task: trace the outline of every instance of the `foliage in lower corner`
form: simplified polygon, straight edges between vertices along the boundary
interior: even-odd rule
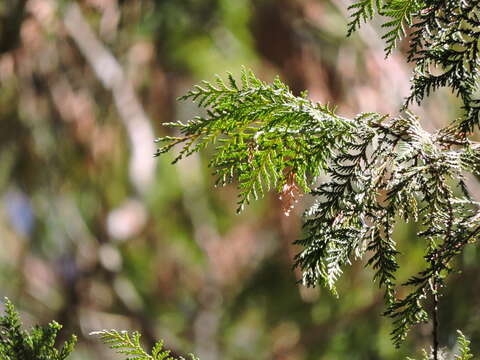
[[[150,352],[145,351],[141,344],[140,339],[142,335],[138,332],[129,333],[128,331],[118,331],[114,329],[110,330],[104,330],[92,332],[90,335],[94,335],[99,336],[103,343],[107,345],[118,353],[126,356],[126,360],[184,360],[183,356],[177,358],[171,355],[171,350],[164,349],[162,340],[156,342]],[[189,354],[191,360],[199,360],[193,354]]]
[[[455,360],[468,360],[473,359],[473,355],[470,348],[470,342],[460,330],[457,330],[457,334],[458,332],[456,351],[449,353],[446,351],[441,351],[438,355],[440,360],[454,359]],[[419,360],[429,360],[433,358],[433,355],[428,353],[427,351],[423,350],[422,353],[422,358]],[[415,359],[407,357],[407,360],[415,360]]]
[[[5,298],[5,314],[0,317],[0,359],[5,360],[65,360],[72,352],[76,342],[76,338],[73,334],[59,349],[55,345],[57,336],[62,326],[54,321],[45,326],[35,326],[28,332],[24,329],[18,313],[11,302]]]

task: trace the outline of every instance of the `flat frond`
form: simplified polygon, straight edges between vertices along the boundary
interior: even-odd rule
[[[29,332],[22,329],[22,323],[18,314],[10,300],[5,299],[5,314],[0,317],[0,356],[2,360],[65,360],[72,352],[76,342],[76,337],[72,336],[58,349],[56,345],[57,336],[62,326],[54,321],[46,326],[35,326]]]
[[[165,153],[178,144],[182,147],[174,162],[201,150],[211,144],[215,144],[215,152],[209,164],[217,178],[217,184],[222,185],[236,181],[239,189],[238,211],[251,201],[262,197],[265,192],[275,188],[282,195],[286,186],[298,186],[304,193],[309,191],[308,186],[326,165],[326,161],[335,146],[337,138],[343,136],[353,126],[349,120],[339,117],[328,107],[313,103],[305,98],[294,96],[285,84],[277,79],[270,85],[256,78],[252,72],[243,70],[240,87],[229,74],[229,86],[218,77],[215,84],[205,83],[196,87],[180,99],[197,101],[198,105],[207,109],[207,116],[193,119],[186,123],[174,123],[175,127],[179,128],[180,136],[164,137],[157,140],[164,145],[158,149],[158,154]]]
[[[156,342],[150,352],[145,351],[141,344],[140,339],[142,335],[138,332],[129,333],[128,331],[120,331],[113,329],[110,330],[103,330],[90,333],[90,335],[98,336],[102,342],[118,353],[126,356],[126,360],[184,360],[182,357],[176,358],[170,355],[172,351],[164,349],[164,345],[162,340]],[[194,355],[190,354],[191,360],[199,360]]]
[[[400,39],[406,35],[406,28],[411,26],[414,15],[418,13],[418,11],[422,9],[423,2],[418,0],[392,0],[385,3],[384,7],[382,9],[382,15],[391,19],[381,25],[383,28],[387,29],[387,33],[381,37],[386,41],[386,46],[385,50],[386,56],[390,55]]]
[[[376,13],[381,11],[383,4],[383,0],[359,0],[354,3],[347,8],[350,12],[350,21],[348,24],[347,36],[350,36],[356,31],[360,28],[361,24],[366,22],[372,19]]]

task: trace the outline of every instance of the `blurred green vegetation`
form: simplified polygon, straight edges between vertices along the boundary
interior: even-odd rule
[[[167,134],[162,122],[191,119],[199,110],[193,105],[174,100],[197,82],[230,71],[237,74],[243,64],[268,81],[277,73],[298,93],[306,88],[313,100],[335,103],[343,115],[372,111],[395,114],[408,91],[410,72],[400,49],[385,62],[380,28],[368,26],[350,39],[345,39],[347,0],[147,0],[141,1],[107,0],[62,1],[48,0],[13,0],[0,2],[0,240],[0,295],[12,298],[27,323],[57,321],[64,324],[63,336],[73,332],[80,336],[74,359],[111,359],[112,355],[87,334],[105,328],[140,330],[149,346],[160,337],[178,355],[194,352],[203,360],[230,359],[400,359],[429,344],[430,324],[417,328],[399,351],[394,349],[389,339],[390,323],[382,317],[382,294],[372,282],[372,273],[356,262],[339,283],[340,300],[321,289],[306,289],[297,284],[298,274],[290,269],[297,249],[290,243],[301,235],[299,215],[305,205],[299,205],[290,217],[285,217],[275,194],[235,216],[236,192],[233,186],[215,190],[205,159],[208,153],[171,165],[168,156],[153,160],[153,137]],[[471,244],[458,267],[462,270],[443,291],[440,306],[441,344],[453,347],[458,327],[471,339],[473,352],[480,353],[480,307],[479,250]],[[418,110],[428,130],[437,128],[456,116],[456,99],[443,92]],[[396,235],[401,241],[401,262],[405,276],[421,267],[423,244],[414,242],[415,227],[407,223]],[[78,25],[84,21],[92,36]]]

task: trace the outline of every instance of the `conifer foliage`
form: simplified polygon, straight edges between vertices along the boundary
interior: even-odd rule
[[[239,188],[239,210],[269,189],[275,189],[283,196],[291,196],[291,189],[299,188],[314,197],[315,204],[305,212],[305,237],[295,242],[302,247],[295,264],[303,270],[303,281],[306,286],[324,285],[335,293],[335,283],[351,260],[367,257],[366,264],[375,271],[374,280],[385,290],[386,315],[393,319],[392,340],[399,347],[412,325],[429,320],[425,305],[426,298],[438,300],[438,292],[452,268],[452,262],[467,244],[480,239],[480,204],[472,199],[465,182],[466,173],[480,176],[480,145],[469,139],[470,133],[478,130],[480,102],[475,96],[478,89],[480,6],[478,1],[361,0],[351,5],[352,17],[347,34],[353,33],[364,22],[378,14],[386,19],[384,23],[387,56],[406,33],[412,33],[408,60],[416,63],[410,94],[406,99],[403,116],[389,117],[373,113],[364,113],[351,120],[336,114],[333,108],[308,101],[306,94],[296,98],[278,78],[271,85],[257,79],[252,72],[244,70],[240,86],[229,74],[227,84],[219,77],[214,84],[205,82],[183,96],[181,100],[192,100],[207,110],[207,115],[187,122],[170,124],[179,128],[180,136],[160,138],[159,155],[180,144],[182,148],[175,161],[213,144],[215,151],[210,163],[219,185],[236,182]],[[435,133],[428,133],[421,126],[419,120],[406,109],[413,100],[419,103],[431,92],[442,86],[449,86],[463,101],[464,116]],[[420,229],[417,237],[425,242],[425,268],[399,285],[396,280],[398,250],[393,231],[401,219],[417,223]],[[318,175],[325,175],[328,180],[317,185]],[[398,285],[405,286],[402,298],[397,293]]]
[[[168,124],[180,128],[181,136],[165,137],[157,140],[165,145],[158,149],[157,155],[164,153],[177,144],[183,144],[183,148],[173,162],[204,148],[211,143],[216,143],[216,152],[209,163],[218,179],[217,184],[224,185],[238,179],[240,192],[238,212],[253,199],[257,199],[270,189],[280,190],[294,183],[304,190],[308,192],[309,176],[317,176],[322,168],[326,168],[331,146],[335,146],[335,141],[353,125],[350,120],[339,117],[327,106],[312,103],[304,96],[296,98],[278,78],[270,85],[256,78],[252,72],[244,70],[239,85],[229,73],[228,85],[218,76],[215,85],[205,82],[183,96],[182,100],[190,99],[207,109],[207,117],[197,117],[186,124],[178,123]]]
[[[410,32],[408,61],[415,63],[414,76],[412,82],[411,93],[406,100],[405,107],[414,102],[419,103],[433,91],[441,87],[450,87],[454,93],[458,95],[463,103],[465,115],[456,125],[462,132],[472,132],[480,122],[480,100],[478,92],[478,66],[480,59],[479,49],[480,27],[480,3],[475,0],[427,0],[423,1],[415,0],[361,0],[353,3],[349,8],[351,12],[351,19],[348,30],[349,36],[359,28],[363,22],[371,19],[377,14],[383,18],[384,22],[382,26],[387,30],[382,38],[386,41],[385,51],[387,56],[392,52],[398,42]]]
[[[72,352],[76,342],[76,337],[72,336],[58,349],[56,345],[56,340],[58,333],[62,326],[54,321],[45,327],[35,326],[30,333],[22,329],[22,324],[17,311],[9,300],[5,298],[5,314],[0,317],[0,359],[5,360],[66,360]],[[171,357],[171,351],[163,348],[163,341],[158,341],[149,352],[145,351],[140,342],[141,335],[137,332],[130,333],[126,331],[108,330],[101,330],[90,334],[98,337],[108,346],[124,356],[126,360],[186,360],[182,357]],[[454,358],[458,360],[468,360],[473,358],[469,347],[470,341],[460,332],[457,340],[458,350]],[[425,351],[422,360],[429,360],[429,356]],[[193,354],[189,354],[190,360],[199,360]]]
[[[470,349],[470,342],[464,335],[461,331],[457,331],[458,335],[457,338],[457,352],[450,354],[444,350],[440,354],[439,359],[469,360],[473,359],[473,355]],[[422,356],[421,360],[428,360],[432,359],[433,355],[428,353],[427,351],[423,350],[422,352]],[[416,360],[411,358],[407,357],[407,360]]]
[[[91,333],[91,335],[98,335],[102,341],[120,354],[126,355],[126,360],[186,360],[183,358],[175,358],[170,355],[171,351],[169,350],[165,350],[163,346],[163,341],[156,342],[150,353],[144,350],[140,341],[141,335],[137,332],[130,333],[126,331],[119,331],[112,329],[114,330],[104,330]],[[198,360],[195,356],[190,355],[191,360]]]
[[[56,348],[56,342],[57,336],[62,326],[54,321],[46,326],[34,326],[29,333],[22,329],[22,324],[18,312],[16,312],[12,303],[6,298],[4,303],[5,309],[5,314],[0,317],[0,359],[5,360],[63,360],[67,358],[73,350],[77,338],[73,336],[63,344],[61,348]]]

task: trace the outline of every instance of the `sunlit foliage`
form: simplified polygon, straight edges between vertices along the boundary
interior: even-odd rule
[[[218,143],[210,164],[221,185],[236,181],[240,190],[239,210],[253,198],[257,198],[272,187],[284,196],[296,187],[310,193],[317,200],[305,214],[305,237],[295,242],[304,248],[297,256],[295,264],[303,270],[303,283],[309,287],[320,283],[336,293],[335,284],[345,264],[368,255],[367,265],[375,270],[374,278],[385,290],[386,314],[394,320],[393,341],[397,347],[404,339],[411,326],[429,319],[423,303],[428,296],[436,297],[446,277],[452,270],[451,263],[467,244],[480,238],[479,203],[472,200],[464,178],[465,173],[479,175],[480,145],[467,139],[467,131],[473,131],[479,123],[478,104],[472,95],[478,85],[478,2],[424,2],[400,0],[388,2],[361,1],[351,6],[353,13],[349,33],[357,29],[362,21],[372,18],[376,9],[378,13],[391,19],[384,23],[389,32],[383,37],[387,40],[386,55],[390,54],[410,25],[414,30],[409,59],[416,64],[411,93],[405,106],[414,100],[420,102],[430,91],[447,85],[463,99],[465,117],[432,134],[423,130],[417,118],[410,113],[394,118],[372,113],[362,114],[351,120],[341,117],[326,106],[310,102],[305,96],[295,98],[278,78],[272,85],[265,84],[248,71],[243,71],[241,87],[229,74],[229,86],[218,77],[216,84],[206,82],[185,95],[182,100],[191,99],[207,110],[207,116],[174,125],[180,129],[181,136],[158,139],[165,144],[158,151],[158,155],[178,144],[184,145],[175,161],[202,149],[210,143]],[[403,296],[396,295],[397,246],[392,234],[400,219],[417,223],[421,229],[417,235],[425,244],[425,268],[403,284],[409,291],[402,290]],[[430,72],[431,66],[440,66],[445,72],[437,77]],[[327,176],[328,180],[316,186],[320,174]]]

